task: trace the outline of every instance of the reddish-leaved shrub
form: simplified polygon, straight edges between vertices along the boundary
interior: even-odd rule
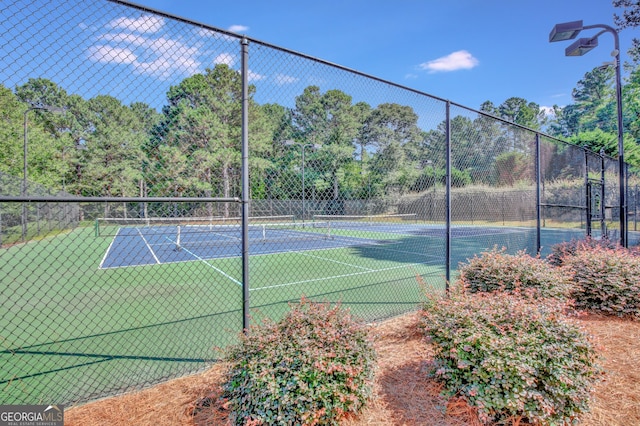
[[[562,266],[564,258],[573,256],[581,251],[592,249],[619,249],[620,245],[615,241],[606,238],[596,239],[591,237],[587,237],[584,239],[573,239],[570,241],[556,244],[551,247],[552,253],[547,256],[547,261],[554,266]]]
[[[474,293],[498,292],[515,293],[525,296],[545,298],[565,298],[568,291],[568,286],[564,277],[559,271],[540,258],[531,256],[523,252],[519,252],[515,255],[506,254],[505,249],[499,250],[495,248],[475,256],[466,263],[461,263],[458,269],[459,275],[456,285],[461,286],[465,292]]]
[[[571,256],[564,257],[562,268],[566,275],[570,275],[572,284],[570,296],[574,299],[576,308],[598,313],[640,319],[640,257],[633,255],[630,251],[623,249],[612,249],[583,247]]]
[[[228,349],[226,359],[230,366],[223,388],[223,394],[232,413],[231,417],[235,425],[251,424],[256,425],[336,425],[346,414],[359,412],[371,395],[375,361],[375,352],[366,326],[352,317],[349,313],[338,305],[333,306],[302,299],[299,305],[292,305],[284,318],[278,322],[266,321],[262,324],[250,327],[247,333],[240,336],[240,343]]]
[[[443,383],[446,395],[461,395],[478,410],[479,417],[484,423],[515,424],[526,421],[530,424],[573,424],[580,414],[588,410],[590,391],[597,375],[596,354],[587,338],[577,327],[566,320],[558,306],[542,303],[535,305],[523,298],[502,293],[468,295],[470,294],[452,293],[449,298],[432,298],[426,303],[422,312],[422,326],[434,345],[435,355],[430,373]]]

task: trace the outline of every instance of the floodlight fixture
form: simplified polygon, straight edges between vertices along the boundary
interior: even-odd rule
[[[565,49],[565,56],[582,56],[592,50],[598,46],[598,39],[594,37],[595,38],[580,38]]]
[[[557,24],[553,28],[549,35],[549,42],[553,42],[562,41],[573,39],[582,31],[583,27],[583,20],[578,20],[580,21],[575,21]]]
[[[64,113],[66,112],[66,108],[55,106],[46,105],[42,105],[42,106],[35,107],[34,109],[44,110],[48,112],[55,113]]]

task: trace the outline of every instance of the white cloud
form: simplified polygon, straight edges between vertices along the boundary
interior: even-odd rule
[[[163,58],[155,59],[157,60],[137,64],[136,70],[141,73],[153,75],[161,79],[167,79],[176,74],[185,75],[192,75],[199,72],[200,62],[189,58],[179,58],[179,60]]]
[[[253,81],[257,81],[262,80],[267,77],[264,77],[266,76],[254,72],[249,70],[248,73],[248,81],[252,82]]]
[[[151,75],[164,80],[176,74],[183,75],[192,75],[200,71],[201,62],[197,59],[200,53],[198,48],[189,46],[177,40],[163,37],[153,38],[138,34],[118,33],[108,33],[97,38],[102,43],[89,47],[87,55],[90,60],[103,63],[127,64],[132,66],[136,73]],[[118,47],[117,44],[121,44],[127,47]]]
[[[405,79],[416,79],[418,76],[417,75],[412,73],[409,73],[405,75]]]
[[[431,73],[456,71],[462,69],[471,69],[477,66],[479,62],[472,54],[465,50],[460,50],[443,57],[420,64],[418,67]]]
[[[248,26],[240,25],[233,25],[229,27],[228,30],[235,33],[243,33],[248,31],[249,29],[249,27]]]
[[[137,61],[136,55],[129,49],[114,48],[110,46],[100,45],[90,47],[88,53],[88,58],[93,61],[103,63],[131,64],[135,64]]]
[[[283,74],[276,74],[274,77],[275,83],[280,86],[286,85],[289,84],[293,84],[299,81],[299,79],[295,77],[290,76]]]
[[[225,64],[231,67],[236,61],[236,60],[235,56],[229,53],[222,53],[217,56],[214,60],[214,64]]]
[[[201,29],[199,42],[193,43],[188,43],[179,38],[166,35],[165,22],[163,18],[150,15],[146,15],[135,19],[121,17],[108,22],[102,30],[96,28],[93,33],[97,33],[94,45],[87,49],[86,55],[89,60],[96,62],[130,66],[136,74],[150,75],[162,80],[186,76],[190,76],[203,71],[203,61],[209,62],[214,55],[213,64],[225,64],[231,67],[237,63],[237,55],[225,52],[215,52],[203,50],[207,43],[202,43],[202,37],[207,36],[230,38],[229,36],[211,31]],[[264,80],[266,76],[250,71],[248,77],[250,81]],[[229,30],[234,31],[247,31],[248,27],[234,24]],[[280,79],[281,84],[288,83],[286,79]],[[89,31],[89,26],[83,25],[84,30]]]
[[[119,43],[130,44],[137,46],[144,46],[149,39],[145,37],[140,35],[120,33],[108,33],[98,37],[99,40],[107,42]]]
[[[155,33],[161,30],[165,23],[165,21],[162,17],[151,15],[144,15],[137,19],[133,19],[122,17],[111,21],[107,26],[114,29],[125,29],[133,32],[144,33]]]

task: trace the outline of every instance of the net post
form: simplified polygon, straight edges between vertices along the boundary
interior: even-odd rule
[[[182,250],[181,249],[181,226],[177,224],[177,228],[176,233],[177,233],[176,238],[176,251]]]
[[[99,225],[99,219],[96,219],[94,225],[94,229],[95,237],[99,237],[100,236]]]

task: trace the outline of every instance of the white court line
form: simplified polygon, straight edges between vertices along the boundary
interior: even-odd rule
[[[354,273],[340,275],[307,280],[293,282],[263,287],[250,289],[250,291],[256,291],[276,288],[296,285],[314,282],[324,281],[332,279],[349,277],[367,274],[372,273],[382,272],[415,266],[420,265],[425,265],[429,262],[420,262],[406,265],[402,265],[393,267]]]
[[[109,245],[109,246],[105,253],[101,262],[100,261],[99,269],[103,269],[103,265],[106,259],[109,254],[112,247],[117,237],[120,232],[120,229],[118,229],[118,231],[116,235],[114,237]]]
[[[146,239],[139,229],[137,229],[138,233],[145,243],[147,247],[156,261],[157,264],[161,264],[155,253]]]
[[[232,235],[229,235],[216,232],[209,232],[209,234],[218,236],[223,237],[228,240],[239,241],[240,241],[243,239]]]
[[[187,249],[183,247],[180,249],[186,252],[198,260],[202,262],[230,280],[239,285],[242,286],[242,283],[229,275],[220,269],[214,266],[208,262],[203,258],[199,256]],[[170,241],[171,241],[168,237],[164,237]]]
[[[374,271],[374,269],[372,269],[361,266],[339,261],[332,259],[320,256],[318,256],[302,252],[300,254],[304,256],[305,256],[318,259],[335,263],[343,265],[357,268],[362,269],[369,271]]]

